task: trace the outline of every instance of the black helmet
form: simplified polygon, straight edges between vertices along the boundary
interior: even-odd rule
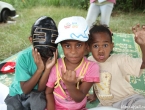
[[[58,36],[58,32],[57,27],[53,19],[52,18],[45,16],[40,17],[34,24],[33,24],[31,32],[31,35],[33,39],[33,45],[35,49],[36,47],[39,53],[40,53],[41,57],[47,58],[49,57],[53,57],[53,52],[55,52],[57,47],[57,44],[55,44],[55,41]]]

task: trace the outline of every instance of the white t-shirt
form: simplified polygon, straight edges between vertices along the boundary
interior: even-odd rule
[[[100,101],[101,105],[108,106],[112,105],[112,104],[121,100],[136,93],[130,83],[130,75],[138,77],[140,76],[142,71],[141,70],[140,68],[142,63],[142,59],[140,58],[133,58],[127,55],[119,54],[114,54],[116,55],[111,55],[105,62],[101,63],[97,62],[91,55],[88,59],[92,61],[94,61],[98,63],[100,67],[100,83],[98,83],[94,84],[94,86],[95,92]]]

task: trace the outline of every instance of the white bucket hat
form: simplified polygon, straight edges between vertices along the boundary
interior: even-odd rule
[[[73,40],[84,41],[84,42],[88,40],[89,36],[88,38],[89,31],[88,26],[86,21],[83,17],[79,16],[74,16],[66,18],[65,18],[60,21],[58,25],[58,36],[55,42],[56,43],[58,43],[65,40]]]

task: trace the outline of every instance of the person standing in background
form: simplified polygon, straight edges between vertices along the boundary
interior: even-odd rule
[[[90,7],[89,7],[86,19],[87,22],[89,27],[91,27],[96,20],[99,15],[100,13],[101,15],[100,24],[107,25],[109,27],[110,18],[114,5],[115,3],[116,5],[116,0],[90,0]]]

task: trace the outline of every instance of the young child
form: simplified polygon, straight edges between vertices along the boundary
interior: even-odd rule
[[[83,17],[77,16],[72,16],[74,17],[70,17],[62,19],[59,23],[58,28],[58,33],[59,33],[58,37],[55,42],[56,43],[60,43],[62,47],[65,57],[63,58],[58,59],[56,65],[52,68],[47,84],[46,94],[47,104],[47,110],[85,110],[85,107],[87,102],[87,98],[86,96],[87,94],[94,82],[99,82],[99,70],[98,66],[95,62],[89,61],[84,57],[85,50],[89,47],[88,46],[86,42],[88,39],[88,32],[89,34],[88,27],[86,21]]]
[[[44,110],[46,106],[45,92],[46,85],[49,75],[50,71],[52,67],[56,62],[57,57],[57,53],[56,49],[58,45],[54,43],[58,35],[58,33],[56,25],[52,18],[46,16],[42,16],[33,24],[31,32],[31,37],[30,35],[29,39],[33,46],[33,49],[31,48],[27,50],[22,51],[19,55],[16,62],[15,77],[15,78],[9,89],[9,95],[6,97],[5,102],[7,105],[7,110]]]
[[[135,92],[133,88],[130,84],[128,75],[132,75],[138,77],[142,74],[142,70],[140,70],[145,68],[145,34],[144,30],[139,27],[140,26],[133,28],[133,31],[135,35],[135,39],[136,43],[140,46],[142,53],[142,59],[140,58],[133,58],[127,55],[119,54],[110,55],[110,54],[113,49],[112,35],[109,29],[102,25],[94,25],[90,30],[89,40],[88,40],[90,52],[91,50],[92,54],[93,55],[88,58],[89,60],[97,62],[98,65],[99,63],[100,71],[100,83],[98,83],[94,84],[94,90],[100,102],[101,107],[102,106],[110,106],[124,110],[134,110],[131,108],[140,108],[136,110],[138,110],[142,109],[143,110],[142,106],[144,106],[145,108],[145,97]],[[92,102],[93,98],[90,96],[88,97]]]

